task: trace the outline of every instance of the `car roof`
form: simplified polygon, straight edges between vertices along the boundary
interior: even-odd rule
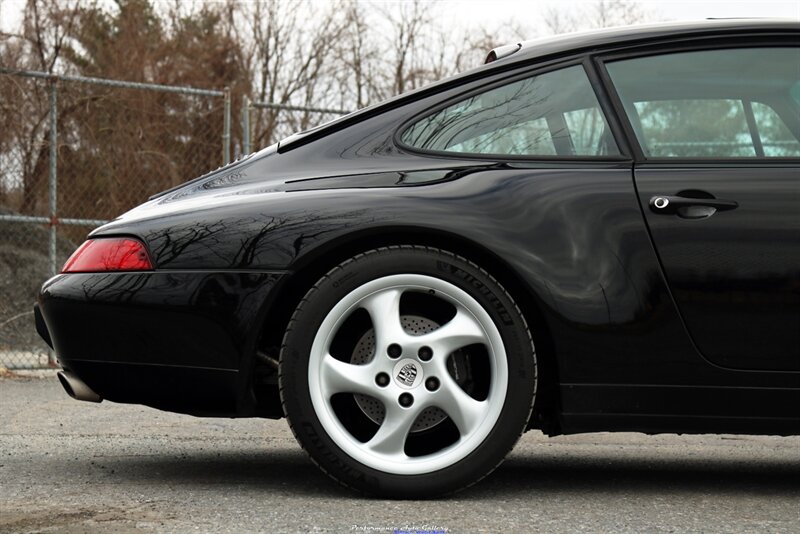
[[[672,38],[713,37],[746,33],[800,33],[800,21],[789,19],[709,19],[700,21],[661,23],[620,27],[564,34],[521,42],[517,51],[504,57],[396,96],[341,117],[306,131],[296,133],[278,143],[278,152],[282,152],[307,143],[404,103],[421,95],[436,91],[455,83],[460,83],[477,76],[482,76],[495,69],[503,69],[515,64],[548,57],[576,53],[588,50],[613,48],[619,46],[632,45]]]
[[[526,61],[547,56],[601,47],[605,48],[637,43],[643,41],[668,39],[672,37],[682,37],[723,36],[727,34],[769,32],[800,32],[800,21],[789,19],[710,19],[700,21],[659,23],[644,25],[627,26],[564,34],[521,42],[518,51],[497,61],[507,60],[511,62]]]

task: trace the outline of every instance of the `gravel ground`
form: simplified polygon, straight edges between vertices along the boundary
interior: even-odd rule
[[[393,501],[359,498],[327,480],[302,453],[284,421],[204,419],[175,415],[137,406],[81,403],[68,398],[52,376],[0,380],[0,532],[328,532],[393,532],[397,529],[443,529],[449,532],[611,531],[800,532],[800,438],[717,436],[647,436],[636,434],[595,434],[549,438],[533,432],[526,434],[505,463],[483,483],[451,498],[435,501]]]

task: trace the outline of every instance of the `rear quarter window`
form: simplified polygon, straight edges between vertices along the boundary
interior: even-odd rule
[[[496,87],[461,100],[417,121],[403,131],[399,139],[406,145],[425,151],[504,156],[596,156],[615,155],[619,153],[586,74],[581,66],[572,66]]]

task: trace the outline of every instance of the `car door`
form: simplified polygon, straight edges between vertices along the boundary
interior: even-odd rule
[[[800,371],[800,50],[794,41],[755,42],[742,47],[742,40],[716,49],[687,49],[656,55],[606,58],[605,69],[616,94],[617,103],[629,121],[628,128],[638,141],[639,155],[634,174],[640,204],[663,269],[686,326],[698,350],[713,363],[726,368],[753,370]]]

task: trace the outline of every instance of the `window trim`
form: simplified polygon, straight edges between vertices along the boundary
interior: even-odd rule
[[[637,46],[620,50],[600,52],[593,56],[593,62],[607,94],[615,116],[620,121],[622,130],[629,141],[635,164],[643,163],[670,166],[681,166],[685,167],[689,164],[701,164],[705,166],[732,164],[739,165],[762,166],[766,164],[777,164],[782,165],[800,163],[800,156],[713,157],[700,156],[690,157],[649,157],[645,155],[627,112],[606,67],[607,63],[619,61],[687,52],[713,51],[748,48],[800,47],[795,36],[779,35],[766,36],[762,35],[752,36],[745,35],[737,37],[728,37],[711,42],[705,41],[670,42],[668,47],[663,44]]]
[[[589,163],[593,162],[604,163],[632,162],[632,158],[627,150],[628,145],[618,126],[609,103],[604,101],[605,96],[598,92],[603,89],[596,75],[593,71],[589,54],[580,54],[560,61],[534,64],[516,69],[507,76],[491,81],[480,80],[471,84],[466,90],[422,110],[403,122],[396,128],[392,138],[396,147],[402,151],[421,156],[449,159],[507,162],[516,162]],[[615,155],[593,156],[527,155],[495,154],[491,153],[483,154],[446,151],[425,149],[412,146],[402,141],[402,135],[417,122],[457,103],[482,93],[529,78],[568,68],[573,66],[581,66],[598,103],[599,108],[611,132],[620,154]]]

